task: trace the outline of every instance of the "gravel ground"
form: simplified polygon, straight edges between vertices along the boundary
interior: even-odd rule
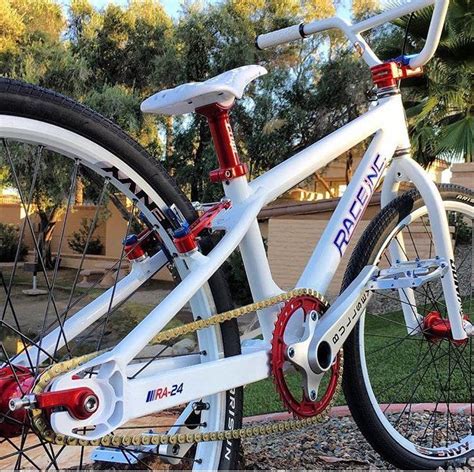
[[[325,470],[340,469],[394,469],[391,465],[383,460],[370,446],[359,431],[351,417],[329,418],[326,423],[315,425],[298,431],[243,440],[245,468],[257,470],[278,469],[321,469]]]
[[[278,470],[311,469],[326,470],[345,469],[368,470],[396,470],[392,465],[382,459],[371,447],[359,431],[351,417],[345,417],[339,418],[333,417],[328,419],[326,423],[312,426],[299,431],[243,440],[243,445],[245,466],[246,470]],[[474,468],[474,462],[469,466],[455,471],[467,471],[471,472]]]

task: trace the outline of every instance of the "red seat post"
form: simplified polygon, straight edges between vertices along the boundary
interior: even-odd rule
[[[232,106],[224,106],[218,103],[215,103],[195,109],[197,113],[207,118],[216,152],[220,168],[209,172],[211,182],[225,182],[247,174],[248,169],[246,164],[241,162],[236,147],[229,116],[229,112]]]

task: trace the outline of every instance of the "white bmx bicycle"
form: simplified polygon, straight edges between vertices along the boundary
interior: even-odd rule
[[[213,205],[192,206],[160,165],[115,125],[88,109],[56,93],[13,80],[0,79],[0,164],[6,170],[21,202],[24,217],[18,236],[28,238],[46,295],[32,301],[21,293],[20,244],[13,264],[1,266],[0,289],[1,328],[0,379],[0,465],[1,469],[84,467],[92,461],[106,461],[144,468],[234,469],[238,466],[240,438],[288,431],[321,421],[341,383],[352,415],[370,444],[388,461],[404,469],[428,469],[466,463],[473,455],[473,326],[469,320],[472,297],[472,225],[474,214],[474,192],[454,185],[436,186],[411,156],[404,111],[398,85],[401,79],[418,74],[437,49],[449,0],[415,0],[353,25],[337,17],[282,29],[257,37],[259,49],[281,44],[335,27],[343,31],[372,71],[378,102],[360,117],[250,182],[234,144],[228,112],[249,82],[267,72],[257,64],[238,68],[201,83],[191,83],[157,93],[142,104],[143,112],[173,114],[196,112],[207,117],[220,166],[209,177],[223,185],[225,198]],[[370,144],[293,291],[284,292],[273,280],[257,220],[260,209],[347,150],[370,137]],[[381,63],[360,33],[432,4],[434,9],[426,44],[419,54]],[[98,281],[85,284],[78,280],[93,259],[88,255],[95,227],[109,208],[119,209],[124,234],[106,234],[121,250],[121,256],[106,270],[113,283],[101,290]],[[271,377],[285,406],[295,419],[254,425],[243,423],[243,386]],[[54,180],[62,181],[64,212],[55,234],[51,263],[46,262],[42,239],[37,236],[37,208],[44,197],[42,190]],[[352,253],[339,295],[330,306],[323,298],[377,185],[383,180],[380,212],[369,224]],[[235,309],[220,268],[238,246],[255,303]],[[73,219],[78,185],[90,203],[88,232],[82,243],[82,253],[73,257],[67,249],[68,221]],[[169,269],[173,275],[165,288],[153,291],[147,312],[137,316],[125,308],[144,298],[152,277]],[[262,335],[241,341],[236,320],[256,311]],[[399,196],[400,184],[413,187]],[[14,349],[6,340],[16,339]]]

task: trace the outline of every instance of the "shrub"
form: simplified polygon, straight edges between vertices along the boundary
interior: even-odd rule
[[[239,305],[245,305],[253,302],[250,288],[247,278],[242,258],[239,250],[237,248],[231,255],[223,265],[223,270],[234,302]],[[267,241],[264,237],[263,240],[265,250],[268,254],[268,246]]]
[[[19,232],[18,228],[14,225],[10,224],[6,224],[0,223],[0,262],[14,262],[16,255],[18,247],[19,237]],[[28,251],[28,249],[22,242],[20,246],[19,256],[18,260],[23,261]]]
[[[71,235],[68,239],[68,245],[73,251],[78,253],[83,254],[85,249],[89,234],[92,222],[92,220],[84,218],[81,221],[81,225],[79,229],[71,234]],[[86,254],[94,255],[98,255],[103,254],[104,246],[101,241],[100,237],[94,237],[94,233],[96,228],[94,228],[87,247]]]
[[[233,301],[239,306],[248,304],[252,302],[252,298],[250,289],[242,259],[239,251],[235,250],[231,255],[223,266],[224,273],[227,280]]]
[[[453,225],[455,230],[454,235],[454,239],[457,244],[472,244],[472,227],[466,223],[463,215],[452,213],[450,213],[448,217],[449,223],[452,227]]]

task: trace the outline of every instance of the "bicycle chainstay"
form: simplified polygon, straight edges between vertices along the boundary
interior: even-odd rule
[[[322,413],[309,418],[278,421],[261,423],[257,426],[252,426],[236,429],[199,433],[175,434],[171,435],[159,433],[134,434],[108,434],[99,439],[92,440],[80,439],[56,433],[50,429],[48,422],[43,416],[43,409],[30,409],[32,427],[44,440],[58,445],[69,446],[94,446],[117,447],[194,443],[210,441],[220,441],[253,437],[275,433],[281,433],[299,429],[303,427],[324,421],[340,387],[342,376],[342,353],[341,356],[341,369],[335,394],[328,406]],[[206,328],[217,325],[255,311],[264,309],[282,302],[286,302],[295,297],[306,295],[316,297],[326,305],[329,305],[319,293],[311,289],[297,289],[254,303],[205,318],[178,327],[161,332],[154,338],[154,342],[159,343],[173,339]],[[31,393],[36,394],[42,393],[54,378],[76,368],[98,356],[101,352],[96,352],[55,364],[41,374]]]

